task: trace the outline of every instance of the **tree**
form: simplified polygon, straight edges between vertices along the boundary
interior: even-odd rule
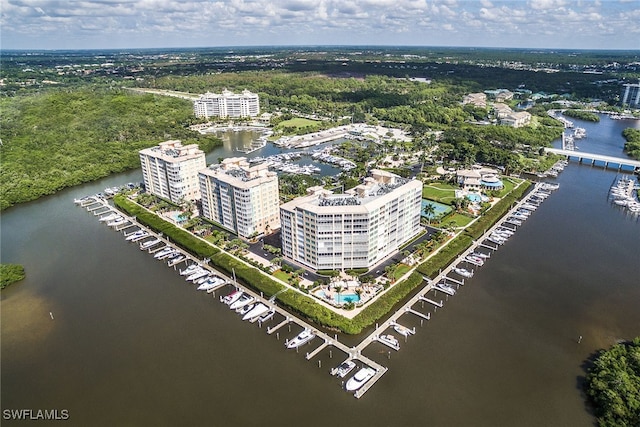
[[[428,202],[427,202],[425,206],[423,211],[426,217],[429,224],[431,224],[431,220],[433,217],[435,213],[436,209],[434,205]]]

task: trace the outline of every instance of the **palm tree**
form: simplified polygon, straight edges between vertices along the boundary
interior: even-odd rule
[[[431,220],[435,213],[436,209],[434,205],[428,202],[425,204],[423,211],[426,217],[429,224],[431,224]]]

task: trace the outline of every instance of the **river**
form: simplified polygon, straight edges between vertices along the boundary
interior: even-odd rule
[[[407,313],[400,322],[417,330],[396,354],[378,344],[368,346],[364,353],[390,369],[360,401],[340,389],[342,383],[327,372],[342,361],[344,355],[330,347],[309,362],[303,357],[317,342],[299,352],[284,349],[284,339],[297,333],[283,328],[279,336],[269,335],[257,325],[243,322],[210,295],[197,292],[172,270],[141,251],[72,202],[74,198],[95,193],[106,187],[140,180],[140,170],[113,176],[9,209],[2,214],[2,262],[24,264],[28,277],[1,292],[2,409],[67,409],[70,425],[314,426],[589,426],[595,424],[581,392],[584,361],[597,350],[640,334],[640,261],[640,222],[607,202],[607,192],[617,172],[571,163],[557,180],[561,186],[517,231],[442,309],[415,307],[433,314],[428,322]],[[604,154],[621,155],[620,130],[631,123],[603,119],[601,123],[586,125],[588,137],[577,145],[587,151],[589,144],[610,145]],[[208,158],[236,155],[223,146]],[[3,425],[28,423],[3,420]]]

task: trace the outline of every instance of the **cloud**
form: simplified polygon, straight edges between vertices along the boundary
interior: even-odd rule
[[[478,46],[521,45],[536,42],[535,47],[623,47],[640,48],[627,34],[637,29],[639,1],[545,0],[227,0],[0,0],[0,24],[4,47],[54,47],[57,40],[65,47],[84,39],[82,47],[107,47],[113,42],[136,47],[135,43],[157,46],[230,45],[296,44],[351,43],[381,44],[396,43],[436,45],[465,44]],[[619,41],[610,35],[620,34]]]

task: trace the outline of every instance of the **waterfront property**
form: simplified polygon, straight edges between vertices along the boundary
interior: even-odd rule
[[[179,140],[170,140],[161,143],[157,146],[141,150],[139,152],[144,184],[147,192],[170,200],[176,204],[183,200],[194,200],[200,198],[200,192],[198,182],[198,171],[206,167],[205,153],[195,144],[183,146]]]
[[[227,117],[234,118],[254,117],[258,116],[260,110],[259,105],[259,95],[246,90],[241,93],[237,94],[227,90],[223,90],[221,94],[207,92],[194,101],[194,112],[195,116],[200,118],[219,117],[223,118]]]
[[[372,176],[365,179],[364,183],[342,194],[335,194],[320,187],[309,188],[309,196],[300,197],[281,205],[281,233],[283,254],[286,258],[315,270],[370,268],[392,254],[420,232],[421,199],[422,183],[417,180],[404,179],[394,174],[379,170],[371,170]]]
[[[276,173],[269,171],[268,165],[264,163],[250,166],[245,157],[223,159],[221,164],[212,165],[200,171],[199,177],[202,207],[202,216],[218,223],[236,233],[241,237],[247,239],[253,236],[274,231],[280,227],[279,211],[278,178]]]
[[[498,190],[503,188],[503,184],[498,175],[498,171],[488,168],[478,166],[467,169],[458,170],[456,173],[458,184],[466,191],[491,190]]]

